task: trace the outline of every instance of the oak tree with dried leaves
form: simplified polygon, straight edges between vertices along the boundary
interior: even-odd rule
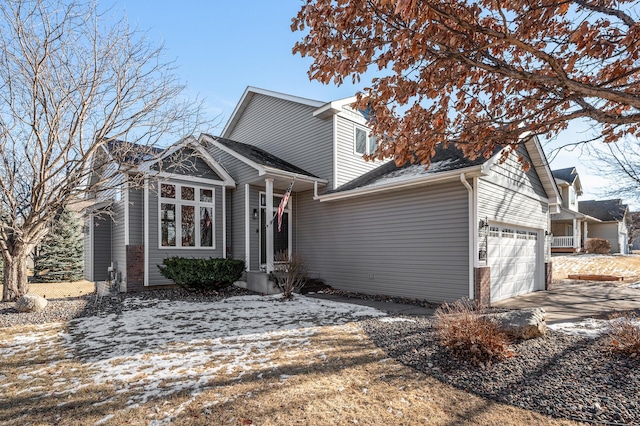
[[[306,33],[292,51],[314,58],[308,76],[321,82],[341,84],[346,77],[358,81],[367,70],[375,73],[370,86],[359,95],[357,107],[370,112],[372,129],[381,143],[374,157],[395,158],[398,163],[414,159],[427,163],[439,143],[456,143],[470,157],[492,153],[495,145],[515,146],[524,132],[549,136],[558,134],[572,119],[585,118],[598,125],[606,142],[614,142],[624,135],[640,136],[640,29],[638,0],[575,0],[559,1],[539,0],[481,1],[395,0],[306,0],[292,24],[292,30]]]
[[[60,0],[8,0],[0,3],[0,250],[4,265],[3,300],[15,299],[28,291],[26,258],[48,231],[57,214],[70,205],[84,199],[84,194],[107,188],[113,177],[104,172],[101,179],[87,179],[92,173],[92,157],[111,139],[122,139],[151,147],[162,137],[178,138],[192,133],[201,120],[201,103],[182,100],[184,86],[176,79],[173,63],[163,60],[163,48],[152,45],[141,32],[130,28],[124,19],[114,19],[114,14],[100,14],[95,4]],[[117,173],[118,167],[104,168]]]

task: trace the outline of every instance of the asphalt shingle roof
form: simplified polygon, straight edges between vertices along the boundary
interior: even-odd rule
[[[552,171],[554,178],[566,181],[570,184],[572,184],[578,176],[577,171],[576,173],[575,167],[570,167],[568,168],[560,169]]]
[[[107,141],[105,145],[111,157],[118,162],[124,164],[131,164],[135,165],[153,158],[160,155],[165,150],[161,148],[147,146],[125,141],[112,139]]]
[[[461,150],[452,144],[445,148],[440,144],[431,160],[431,165],[427,170],[424,164],[408,162],[401,166],[397,166],[394,161],[390,161],[367,173],[346,183],[334,190],[327,192],[332,193],[345,191],[367,186],[371,186],[411,179],[417,177],[484,164],[489,159],[482,156],[472,160],[464,156]],[[497,147],[492,156],[502,149],[502,147]]]
[[[610,200],[597,200],[579,201],[578,206],[579,212],[596,218],[606,222],[613,221],[622,221],[629,206],[622,204],[622,199],[612,199]]]
[[[220,137],[209,135],[211,138],[248,159],[260,165],[275,168],[284,171],[304,175],[311,177],[318,178],[318,177],[300,168],[265,151],[255,146]]]

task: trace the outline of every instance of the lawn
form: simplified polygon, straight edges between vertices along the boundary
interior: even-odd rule
[[[520,424],[574,424],[480,398],[451,387],[388,358],[385,353],[372,344],[356,323],[360,318],[385,315],[371,308],[302,297],[284,303],[278,297],[242,296],[215,302],[192,302],[126,299],[122,313],[76,319],[70,323],[0,329],[0,424],[114,425],[127,424],[153,425],[174,424],[286,425],[293,424],[381,425]]]
[[[572,255],[554,256],[551,258],[553,270],[553,279],[566,279],[568,274],[582,274],[586,275],[593,274],[622,276],[626,283],[640,279],[640,255],[608,255],[586,254],[580,254],[578,255]]]

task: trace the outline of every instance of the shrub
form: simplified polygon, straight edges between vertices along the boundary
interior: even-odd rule
[[[218,290],[229,286],[239,279],[244,271],[245,267],[245,263],[241,260],[223,259],[215,258],[203,259],[176,257],[171,257],[163,260],[163,265],[158,265],[160,271],[163,276],[173,281],[178,285],[184,287],[201,290]]]
[[[617,313],[609,317],[609,328],[607,332],[607,336],[611,344],[612,349],[615,351],[633,358],[640,356],[640,319],[635,312],[621,314]]]
[[[476,364],[502,360],[513,355],[508,348],[510,341],[508,335],[500,329],[496,322],[478,309],[474,302],[467,300],[459,300],[453,303],[445,303],[435,312],[435,327],[441,345],[453,355],[458,358]]]
[[[585,244],[585,249],[587,253],[600,254],[609,254],[611,250],[611,244],[608,240],[599,238],[592,238],[587,240]]]
[[[294,291],[299,291],[304,285],[306,281],[306,265],[303,258],[300,255],[293,253],[290,258],[287,252],[283,252],[275,255],[275,260],[278,264],[278,268],[272,275],[272,279],[280,289],[285,299],[292,299]]]

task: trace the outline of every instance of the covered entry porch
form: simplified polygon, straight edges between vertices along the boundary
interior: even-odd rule
[[[552,236],[551,243],[551,253],[577,253],[583,251],[586,243],[588,240],[589,224],[600,223],[600,220],[573,210],[562,209],[561,213],[552,216],[551,225]]]

